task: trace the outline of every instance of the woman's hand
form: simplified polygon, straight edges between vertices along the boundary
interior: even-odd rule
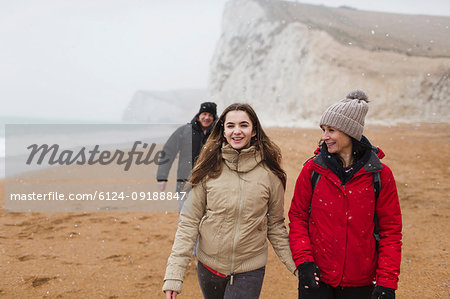
[[[320,270],[316,264],[312,262],[304,262],[298,266],[300,285],[304,286],[304,288],[317,288],[319,287],[320,275]]]
[[[174,291],[170,290],[166,290],[165,292],[166,296],[166,299],[175,299],[177,297],[178,293]]]
[[[385,287],[376,285],[373,291],[371,299],[395,299],[395,289]]]

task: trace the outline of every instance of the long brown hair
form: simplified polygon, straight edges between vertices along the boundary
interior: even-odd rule
[[[194,185],[198,185],[204,180],[211,178],[216,178],[221,174],[222,168],[222,155],[221,151],[222,143],[227,142],[224,136],[224,124],[227,113],[231,111],[243,111],[247,113],[251,121],[256,134],[251,140],[251,145],[255,145],[256,149],[260,151],[262,158],[267,166],[274,174],[280,178],[284,187],[286,186],[286,173],[281,167],[281,152],[279,147],[271,141],[264,131],[254,110],[249,104],[234,103],[227,107],[216,122],[206,143],[203,147],[196,163],[194,167],[190,181]]]

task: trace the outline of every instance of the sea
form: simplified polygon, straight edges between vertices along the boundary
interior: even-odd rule
[[[64,119],[52,118],[37,118],[33,117],[13,116],[4,116],[0,115],[0,178],[5,178],[5,162],[6,148],[5,129],[5,125],[10,124],[76,124],[91,123],[95,124],[101,122],[94,122],[83,120]]]
[[[120,148],[130,148],[134,141],[139,141],[149,143],[164,144],[167,139],[181,124],[142,124],[126,122],[117,122],[74,120],[47,118],[11,117],[0,116],[0,178],[5,178],[6,137],[8,137],[8,160],[11,166],[17,160],[21,161],[25,154],[26,158],[29,153],[24,149],[23,142],[27,142],[33,140],[40,140],[41,144],[45,139],[52,143],[57,143],[69,149],[78,149],[82,146],[96,145],[100,145],[103,150],[108,150]],[[5,127],[12,124],[35,124],[40,126],[26,128],[20,127],[12,127],[8,129],[8,136],[6,136]],[[23,171],[18,166],[8,168],[8,176],[19,174]],[[47,125],[59,125],[57,126],[45,126]],[[79,126],[69,126],[71,125],[81,125]]]

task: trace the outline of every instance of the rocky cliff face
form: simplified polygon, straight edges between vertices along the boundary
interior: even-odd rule
[[[224,107],[231,103],[239,101],[250,103],[260,116],[264,124],[282,126],[301,126],[316,125],[322,112],[331,104],[343,98],[351,89],[360,88],[367,92],[371,101],[367,122],[390,124],[400,122],[449,122],[450,102],[450,58],[449,35],[450,17],[413,16],[359,11],[342,8],[330,8],[282,1],[260,0],[232,0],[227,3],[223,17],[222,34],[211,63],[209,94]],[[410,27],[416,32],[408,32]]]

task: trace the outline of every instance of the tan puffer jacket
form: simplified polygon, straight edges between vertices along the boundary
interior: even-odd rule
[[[180,293],[185,274],[186,268],[190,260],[194,244],[198,235],[197,259],[202,263],[221,273],[227,275],[255,270],[266,265],[268,252],[267,238],[269,240],[280,259],[293,274],[296,269],[289,246],[288,234],[284,222],[284,189],[279,178],[268,169],[261,160],[261,156],[254,146],[239,152],[233,149],[228,145],[223,145],[222,150],[224,164],[220,176],[214,179],[209,179],[201,185],[195,186],[192,190],[181,212],[177,231],[171,253],[167,265],[163,290],[173,290]]]

